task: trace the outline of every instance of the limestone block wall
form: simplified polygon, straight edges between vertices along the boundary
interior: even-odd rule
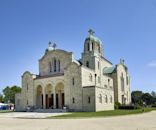
[[[115,92],[117,93],[118,91],[118,99],[117,97],[118,101],[118,102],[122,103],[122,96],[123,94],[126,99],[126,104],[130,104],[131,103],[131,99],[130,84],[130,76],[128,74],[128,70],[126,70],[124,66],[122,64],[118,64],[117,66],[117,70],[116,74],[117,72],[116,77],[118,79],[113,79],[116,80],[117,84],[117,89],[119,90]],[[121,86],[121,77],[123,74],[124,82],[124,91],[122,91]]]
[[[89,112],[88,111],[94,112],[95,110],[96,112],[95,103],[95,87],[93,86],[91,87],[83,87],[83,93],[82,91],[83,97],[83,101],[82,99],[83,103],[83,111]]]
[[[71,63],[65,71],[65,85],[67,89],[65,91],[65,103],[71,111],[82,111],[82,88],[81,73],[81,67],[77,64],[73,62],[74,63]]]
[[[95,61],[94,54],[90,52],[86,53],[82,53],[82,62],[84,66],[86,66],[86,62],[89,61],[89,68],[96,70],[95,69]]]
[[[15,109],[16,111],[20,111],[24,110],[23,105],[23,98],[21,94],[22,93],[19,93],[15,95]]]
[[[64,72],[64,68],[65,68],[71,63],[73,55],[71,52],[68,52],[60,50],[52,50],[54,51],[47,52],[39,61],[39,70],[40,76],[50,75],[53,74],[58,73],[58,63],[58,59],[60,62],[60,71],[59,73],[63,73]],[[57,65],[56,72],[54,72],[54,58],[56,59]],[[49,63],[53,64],[52,65],[52,72],[50,72],[49,67]]]
[[[95,100],[96,107],[96,111],[112,110],[114,110],[114,91],[111,89],[112,90],[104,88],[96,87],[95,91],[96,93],[95,94],[95,98],[96,102]]]
[[[29,72],[27,71],[23,74],[22,79],[22,88],[21,93],[17,94],[16,94],[15,98],[15,102],[17,111],[22,111],[26,110],[26,107],[29,106],[34,106],[34,97],[33,99],[34,91],[34,77],[35,79],[34,75],[33,75]]]
[[[24,108],[26,108],[28,106],[34,106],[33,97],[34,89],[33,85],[34,87],[34,83],[32,74],[28,72],[26,72],[22,77],[22,89],[23,103]]]
[[[89,86],[95,86],[95,71],[91,69],[84,66],[82,66],[81,69],[81,74],[82,78],[81,76],[82,80],[82,87]]]
[[[117,79],[117,73],[114,73],[110,76],[112,76],[113,80],[114,94],[114,101],[117,102],[118,102],[118,95],[119,97],[118,92],[119,94],[118,90],[119,92],[118,87],[118,79],[117,81],[118,77]]]

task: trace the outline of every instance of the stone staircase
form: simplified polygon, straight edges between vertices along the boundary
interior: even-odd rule
[[[43,113],[63,113],[68,112],[67,109],[37,109],[35,110],[34,111],[34,112]]]

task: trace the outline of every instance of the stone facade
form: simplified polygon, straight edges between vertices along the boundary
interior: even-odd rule
[[[68,52],[64,50],[57,49],[49,43],[49,47],[46,50],[44,55],[39,61],[39,75],[34,75],[27,71],[23,74],[22,79],[22,89],[21,93],[17,94],[15,102],[16,111],[24,111],[29,106],[35,109],[62,109],[65,107],[70,111],[93,111],[114,110],[114,102],[119,102],[123,104],[131,104],[130,87],[130,79],[128,73],[128,69],[123,62],[113,67],[112,63],[103,57],[103,47],[102,43],[98,38],[93,35],[93,30],[89,30],[89,36],[85,39],[84,46],[84,50],[82,54],[82,58],[79,60],[75,59],[72,52]]]

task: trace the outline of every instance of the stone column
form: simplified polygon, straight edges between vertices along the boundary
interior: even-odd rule
[[[59,107],[61,110],[62,106],[62,93],[60,89],[59,94]]]
[[[46,109],[46,97],[44,89],[43,90],[43,108]]]
[[[56,109],[56,96],[55,87],[53,87],[53,108]]]

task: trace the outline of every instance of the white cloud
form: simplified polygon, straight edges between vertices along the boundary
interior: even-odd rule
[[[149,63],[148,66],[151,67],[156,67],[156,61],[153,61]]]

